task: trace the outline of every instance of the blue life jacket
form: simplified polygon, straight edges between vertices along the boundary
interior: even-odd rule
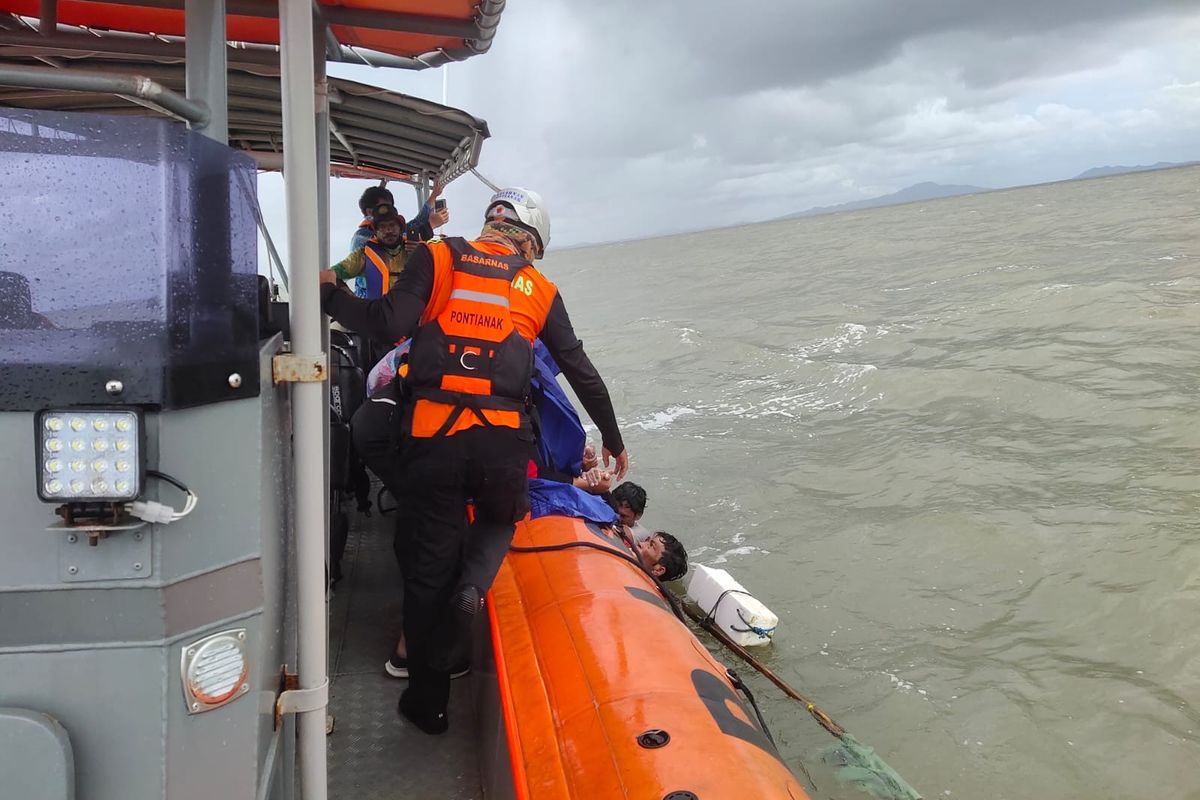
[[[583,491],[570,484],[536,478],[529,480],[529,494],[532,519],[547,516],[565,516],[583,519],[602,525],[611,525],[616,523],[618,517],[615,511],[600,497]]]
[[[561,371],[544,344],[539,339],[534,341],[534,369],[531,381],[533,389],[533,401],[538,413],[539,427],[537,443],[540,462],[553,470],[576,477],[582,473],[582,454],[587,441],[586,433],[577,412],[556,378]]]
[[[364,261],[362,273],[358,277],[363,279],[362,292],[359,296],[370,300],[382,298],[389,291],[391,282],[390,261],[389,254],[383,246],[374,240],[369,240],[363,247],[363,253]],[[359,287],[356,282],[355,290],[357,295]]]
[[[374,235],[373,225],[370,218],[364,218],[355,231],[350,242],[350,251],[352,252],[364,246]],[[365,277],[361,274],[355,277],[353,284],[353,293],[362,299],[367,299],[367,282]]]

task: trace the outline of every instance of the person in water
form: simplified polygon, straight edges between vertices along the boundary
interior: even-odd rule
[[[535,449],[525,402],[530,390],[532,341],[540,337],[601,433],[605,466],[615,457],[617,478],[624,476],[629,462],[606,386],[577,339],[558,288],[532,266],[549,243],[549,218],[538,194],[517,187],[497,192],[487,206],[483,230],[474,242],[454,237],[417,248],[383,298],[364,301],[341,288],[333,271],[321,274],[322,308],[342,325],[383,343],[413,337],[405,386],[413,401],[404,410],[400,459],[404,477],[401,502],[412,513],[412,530],[402,561],[405,588],[404,623],[410,683],[399,701],[399,712],[426,734],[446,732],[450,677],[474,617],[501,563],[489,554],[506,552],[516,524],[529,510],[527,466]],[[503,543],[504,548],[465,548],[467,538]],[[465,512],[468,498],[474,502],[474,518],[469,523]]]
[[[665,531],[656,531],[642,539],[635,539],[624,525],[618,525],[617,530],[623,541],[637,556],[643,567],[659,580],[666,581],[677,580],[687,573],[688,566],[688,554],[680,541],[675,537]]]
[[[611,505],[617,513],[622,536],[637,554],[642,562],[654,575],[662,580],[675,580],[687,573],[688,559],[686,550],[676,538],[664,531],[651,531],[641,525],[640,521],[647,506],[647,494],[644,488],[628,480],[613,489],[609,499]]]
[[[644,488],[634,482],[628,481],[619,485],[612,491],[610,503],[618,514],[623,524],[629,527],[634,526],[643,516],[647,503],[647,494]]]
[[[644,564],[649,563],[649,568],[653,574],[661,580],[670,581],[682,578],[688,570],[688,556],[686,550],[678,539],[665,531],[655,531],[653,535],[637,542],[636,545],[639,549],[639,557]]]
[[[644,488],[634,482],[625,482],[616,487],[606,499],[617,513],[622,524],[628,528],[636,540],[647,538],[651,532],[639,523],[647,506],[647,494]]]

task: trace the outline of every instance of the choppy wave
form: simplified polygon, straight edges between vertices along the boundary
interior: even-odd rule
[[[860,348],[868,340],[888,335],[891,331],[883,326],[869,326],[857,323],[843,323],[836,334],[793,348],[792,353],[795,357],[806,363],[818,356],[843,353],[849,350]]]
[[[653,412],[649,417],[633,421],[631,425],[647,431],[659,431],[668,429],[677,420],[686,416],[697,414],[697,410],[686,406],[672,406],[664,410]]]
[[[586,333],[589,313],[640,322],[616,328],[594,354],[625,412],[639,481],[650,491],[654,522],[681,537],[696,563],[722,564],[782,618],[771,665],[814,691],[929,796],[1200,798],[1200,715],[1187,697],[1200,644],[1194,618],[1200,551],[1195,546],[1200,407],[1194,354],[1200,351],[1200,264],[1193,236],[1198,168],[987,194],[915,208],[898,207],[631,244],[616,265],[610,252],[573,251],[569,259],[597,266],[566,291],[594,300],[575,322]],[[806,761],[825,796],[850,800],[809,756],[821,745],[802,716],[777,722],[785,758]],[[749,254],[755,265],[729,281],[721,267]],[[616,281],[642,291],[612,293]]]

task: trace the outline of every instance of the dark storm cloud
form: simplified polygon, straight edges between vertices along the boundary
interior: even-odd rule
[[[790,151],[874,138],[880,124],[912,108],[916,93],[947,97],[955,108],[995,101],[988,89],[1042,75],[1052,75],[1106,63],[1116,56],[1101,33],[1120,21],[1163,13],[1183,3],[1076,2],[956,3],[952,2],[839,1],[818,3],[733,6],[690,5],[684,14],[679,4],[656,4],[649,9],[627,2],[581,6],[560,23],[578,32],[577,46],[559,54],[552,68],[562,81],[552,86],[541,111],[550,152],[567,159],[632,158],[690,150],[697,134],[738,163],[773,161]],[[839,80],[895,65],[859,86],[843,86],[821,93]],[[905,59],[926,68],[918,74],[895,62]]]
[[[1200,123],[1200,57],[1191,43],[1200,32],[1200,12],[1195,3],[1163,0],[970,0],[807,0],[803,2],[679,3],[620,0],[592,4],[521,0],[507,7],[492,52],[450,68],[450,102],[488,120],[494,137],[485,145],[482,172],[502,183],[523,183],[542,190],[553,211],[556,242],[600,241],[759,219],[890,191],[924,180],[997,186],[1067,177],[1091,165],[1141,158],[1179,160]],[[467,177],[448,193],[462,232],[469,232],[489,192]],[[396,79],[376,70],[355,78],[436,98],[440,80]]]
[[[682,82],[690,72],[692,85],[703,94],[733,93],[784,86],[811,85],[885,64],[897,57],[908,43],[946,33],[967,32],[994,39],[1047,35],[1059,30],[1074,31],[1081,43],[1093,32],[1121,22],[1179,10],[1195,10],[1195,3],[1178,0],[1016,0],[1004,3],[993,0],[819,0],[765,3],[644,3],[624,1],[581,6],[578,13],[596,35],[596,44],[610,43],[613,69],[620,70],[636,65],[658,65],[672,83]],[[960,56],[969,63],[973,54],[964,51]]]

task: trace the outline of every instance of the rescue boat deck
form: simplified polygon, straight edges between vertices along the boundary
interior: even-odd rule
[[[406,683],[385,674],[383,667],[399,632],[401,606],[399,572],[391,547],[395,514],[383,515],[376,508],[369,517],[350,511],[351,529],[342,565],[344,576],[330,599],[330,713],[334,719],[334,729],[328,737],[329,773],[329,796],[335,800],[394,800],[398,798],[482,799],[476,720],[471,690],[472,675],[453,682],[449,731],[443,736],[426,736],[397,714],[397,700]]]

